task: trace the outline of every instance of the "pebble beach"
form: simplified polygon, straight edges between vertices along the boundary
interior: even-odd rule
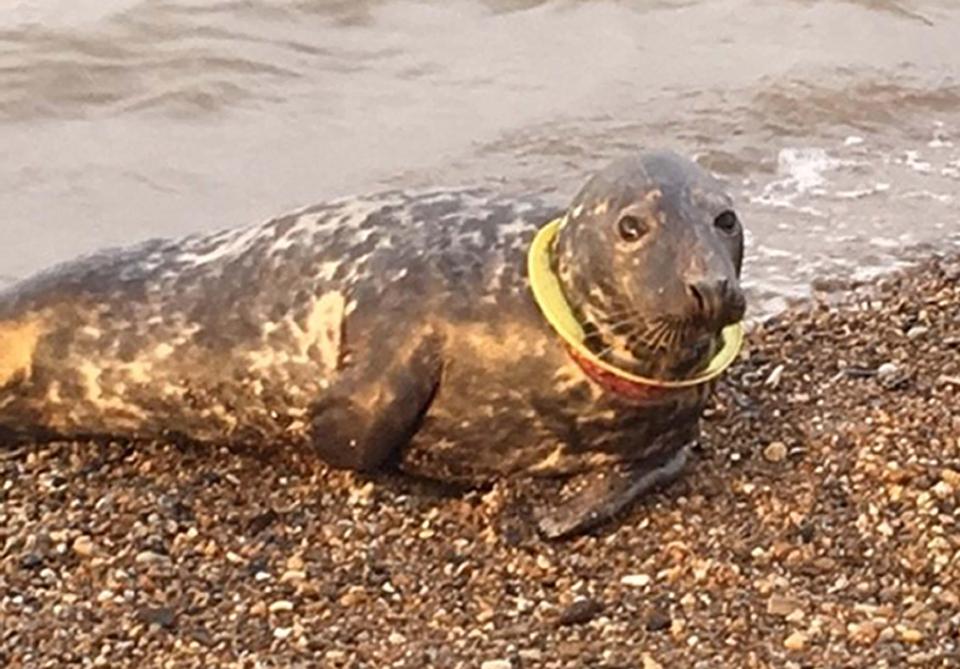
[[[180,443],[0,443],[0,669],[71,668],[741,669],[960,668],[960,2],[945,0],[662,0],[630,3],[617,0],[14,0],[0,8],[0,212],[0,290],[61,261],[115,246],[235,228],[324,201],[397,189],[486,188],[506,197],[535,195],[564,209],[590,173],[629,152],[667,148],[693,159],[727,185],[747,232],[743,284],[753,321],[740,357],[719,382],[686,475],[587,535],[549,542],[535,533],[530,517],[557,496],[557,481],[504,480],[483,489],[455,489],[386,472],[370,477],[329,470],[314,456],[265,447],[255,454]]]
[[[871,282],[820,294],[755,327],[704,416],[704,437],[686,476],[591,533],[568,541],[544,542],[531,528],[529,495],[546,504],[553,484],[506,480],[483,490],[450,490],[390,473],[370,478],[329,470],[302,453],[239,453],[173,444],[38,444],[0,450],[0,659],[3,667],[421,667],[496,669],[588,667],[657,669],[671,667],[958,667],[960,657],[960,258],[947,254]]]

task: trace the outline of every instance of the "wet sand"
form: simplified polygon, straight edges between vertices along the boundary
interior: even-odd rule
[[[288,453],[267,460],[161,444],[146,446],[53,444],[0,453],[0,663],[7,667],[484,667],[960,667],[960,318],[960,259],[954,255],[855,289],[843,299],[802,304],[756,330],[707,412],[704,443],[686,477],[589,536],[562,543],[544,543],[529,531],[516,482],[465,494],[441,491],[391,475],[369,480],[331,471]]]

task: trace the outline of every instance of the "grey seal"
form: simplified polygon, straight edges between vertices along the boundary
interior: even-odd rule
[[[666,381],[688,378],[708,366],[722,344],[722,330],[741,319],[746,305],[740,283],[744,231],[722,184],[691,161],[669,152],[651,152],[619,159],[591,176],[566,208],[534,195],[508,197],[483,189],[392,191],[313,205],[257,225],[103,251],[53,267],[0,292],[0,428],[7,439],[87,438],[186,439],[194,442],[308,449],[334,467],[366,471],[389,467],[438,480],[473,485],[508,476],[564,477],[563,494],[539,514],[538,527],[549,538],[575,534],[609,519],[647,489],[678,476],[698,435],[700,414],[713,383],[700,383],[636,398],[591,372],[551,326],[531,290],[527,264],[532,241],[548,222],[559,220],[547,262],[594,359],[629,373]]]

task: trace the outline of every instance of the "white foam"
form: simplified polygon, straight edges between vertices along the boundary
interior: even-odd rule
[[[906,165],[918,172],[923,173],[928,173],[932,171],[932,167],[930,163],[926,161],[920,160],[920,152],[913,150],[907,150],[905,153],[905,159]]]
[[[839,199],[859,199],[873,195],[886,192],[890,190],[890,184],[881,182],[869,187],[841,191],[837,191],[832,195]]]
[[[824,217],[825,213],[809,205],[799,206],[794,203],[802,195],[822,196],[827,192],[824,187],[828,183],[824,173],[845,164],[842,160],[831,157],[824,149],[817,147],[789,147],[781,150],[778,155],[778,173],[783,177],[767,184],[759,196],[751,197],[752,202],[768,206],[792,209],[815,216]]]
[[[93,27],[140,4],[140,0],[17,0],[5,8],[5,25],[41,25],[46,28],[75,30],[79,28]]]
[[[514,236],[519,235],[529,230],[531,226],[529,222],[522,217],[518,217],[509,223],[499,226],[498,231],[501,236],[505,236],[509,235]]]
[[[901,198],[904,199],[929,199],[934,200],[943,204],[948,204],[954,201],[954,197],[949,194],[943,194],[925,190],[915,190],[902,193]]]
[[[858,189],[834,192],[834,196],[840,199],[860,199],[876,193],[877,191],[873,188],[864,188]]]
[[[933,126],[934,124],[933,138],[928,143],[928,147],[933,148],[949,148],[954,146],[954,144],[947,136],[946,132],[944,131],[945,125],[942,121],[934,121]]]
[[[788,181],[794,184],[798,192],[802,193],[821,186],[826,183],[825,172],[840,165],[841,161],[830,157],[824,149],[811,147],[812,148],[788,148],[781,150],[778,156],[778,167],[781,173],[786,173]]]
[[[901,243],[894,239],[881,237],[874,237],[869,240],[870,244],[876,247],[888,249],[901,248]]]
[[[887,275],[898,268],[905,267],[906,263],[898,261],[893,261],[888,264],[875,265],[871,266],[858,266],[852,273],[852,280],[860,282],[870,282],[882,276]]]
[[[758,244],[755,248],[755,252],[758,257],[775,258],[799,258],[798,254],[781,249],[780,249]]]

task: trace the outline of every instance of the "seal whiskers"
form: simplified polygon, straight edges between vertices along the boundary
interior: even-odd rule
[[[663,316],[645,320],[636,310],[624,310],[599,324],[593,324],[584,341],[593,349],[596,355],[633,372],[640,374],[672,364],[678,353],[685,358],[688,354],[693,323],[691,318],[682,316]],[[705,354],[698,364],[702,366],[708,362],[709,355]]]

